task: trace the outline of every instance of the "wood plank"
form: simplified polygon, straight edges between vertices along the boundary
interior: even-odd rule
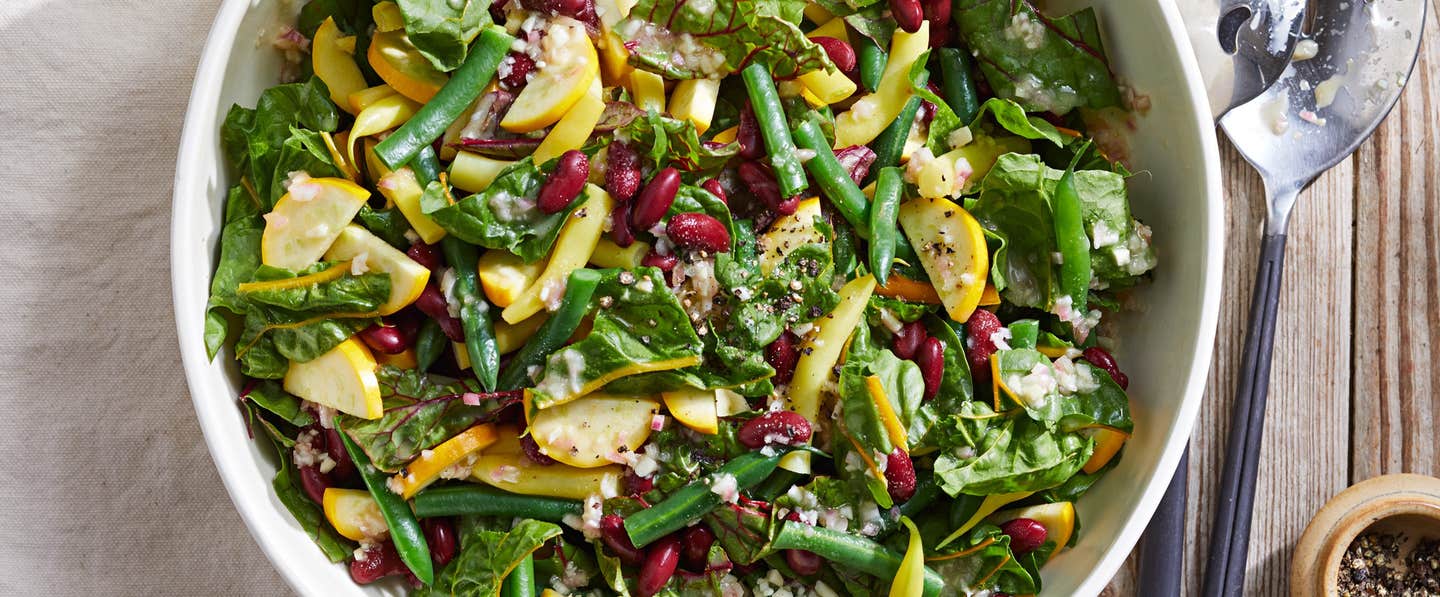
[[[1356,263],[1354,334],[1353,458],[1350,471],[1354,482],[1389,473],[1410,472],[1435,475],[1440,438],[1432,429],[1440,406],[1440,367],[1434,362],[1433,343],[1440,340],[1440,270],[1440,192],[1434,171],[1440,162],[1435,145],[1440,129],[1440,52],[1436,18],[1428,18],[1420,63],[1394,113],[1358,153],[1355,201],[1356,225]]]

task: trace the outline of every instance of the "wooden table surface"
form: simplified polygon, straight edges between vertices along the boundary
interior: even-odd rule
[[[1440,408],[1440,363],[1440,288],[1440,150],[1440,29],[1433,0],[1419,62],[1398,106],[1376,133],[1351,157],[1320,178],[1301,198],[1292,217],[1249,552],[1246,595],[1288,596],[1290,560],[1294,545],[1313,514],[1331,497],[1350,485],[1383,474],[1406,472],[1436,475],[1440,436],[1433,427]],[[1205,400],[1191,440],[1184,585],[1186,595],[1198,594],[1233,397],[1257,261],[1264,210],[1262,181],[1222,135],[1228,234],[1224,287],[1214,358]],[[1132,596],[1136,560],[1133,556],[1104,594]]]

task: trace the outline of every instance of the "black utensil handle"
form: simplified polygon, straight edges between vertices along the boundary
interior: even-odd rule
[[[1155,514],[1145,532],[1140,554],[1137,595],[1148,597],[1180,597],[1183,574],[1186,493],[1187,489],[1188,447],[1176,470]]]
[[[1258,464],[1260,454],[1277,310],[1280,294],[1286,239],[1285,234],[1267,234],[1263,239],[1260,262],[1252,298],[1241,370],[1238,377],[1231,422],[1207,557],[1202,594],[1207,597],[1228,597],[1241,595],[1244,587],[1246,562]]]

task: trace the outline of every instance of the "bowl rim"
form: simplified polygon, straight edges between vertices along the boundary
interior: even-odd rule
[[[252,7],[252,0],[224,0],[211,25],[194,79],[180,137],[172,195],[170,258],[173,308],[186,383],[207,448],[229,496],[249,532],[272,565],[291,586],[302,594],[325,594],[333,590],[297,562],[285,558],[283,539],[267,527],[276,522],[290,523],[290,514],[272,498],[271,484],[242,476],[243,464],[255,465],[251,453],[227,451],[221,436],[209,430],[222,404],[229,408],[229,402],[204,399],[204,371],[210,364],[201,341],[203,309],[196,311],[188,299],[194,284],[175,273],[195,257],[182,242],[186,235],[182,213],[188,213],[196,190],[206,187],[200,177],[198,148],[216,121],[224,75],[243,18]],[[1143,491],[1104,556],[1077,585],[1077,594],[1095,595],[1105,587],[1130,554],[1155,511],[1186,448],[1201,405],[1211,363],[1219,311],[1225,249],[1225,220],[1220,157],[1216,133],[1197,58],[1174,0],[1141,0],[1155,3],[1179,55],[1180,71],[1199,135],[1200,149],[1205,159],[1199,165],[1204,182],[1206,225],[1202,232],[1206,258],[1202,262],[1203,289],[1195,344],[1190,347],[1191,367],[1162,451],[1148,478],[1141,478]]]

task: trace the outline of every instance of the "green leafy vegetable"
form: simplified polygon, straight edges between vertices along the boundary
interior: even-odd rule
[[[437,181],[427,185],[421,207],[439,225],[449,233],[466,242],[488,248],[508,250],[530,263],[548,255],[564,222],[584,202],[576,201],[562,211],[552,214],[544,214],[536,204],[539,189],[548,174],[527,158],[508,168],[485,190],[451,204],[445,186]]]
[[[396,0],[404,20],[406,33],[411,43],[437,70],[448,72],[458,68],[464,61],[470,44],[491,20],[488,10],[491,3],[487,0],[448,0],[441,2],[430,0]]]
[[[640,151],[640,155],[657,168],[672,165],[700,176],[717,171],[738,153],[739,146],[737,142],[720,145],[709,144],[701,141],[693,123],[688,120],[676,120],[650,110],[646,115],[635,118],[618,130],[618,134],[627,139],[630,146]]]
[[[985,590],[1003,592],[1010,594],[1036,594],[1041,592],[1040,578],[1025,567],[1013,554],[1010,547],[1010,537],[1006,535],[995,524],[981,523],[961,539],[945,546],[940,552],[932,556],[931,567],[954,586],[967,587],[972,590]],[[1043,550],[1042,558],[1048,556],[1051,550]]]
[[[394,207],[386,209],[375,210],[366,205],[361,207],[355,219],[360,224],[387,243],[403,251],[409,248],[410,242],[404,235],[410,229],[410,225],[398,208]]]
[[[1067,140],[1053,124],[1040,117],[1028,115],[1023,107],[1013,100],[1000,98],[990,98],[980,106],[980,110],[970,125],[973,129],[979,125],[987,114],[1002,128],[1009,132],[1027,139],[1036,140],[1047,140],[1062,148]]]
[[[222,147],[234,171],[253,184],[265,212],[283,195],[283,184],[290,171],[306,171],[312,176],[338,176],[339,172],[329,158],[328,150],[316,131],[335,132],[340,119],[325,85],[317,76],[308,81],[271,87],[262,93],[254,109],[233,106],[227,116],[221,131]]]
[[[237,354],[243,374],[269,380],[283,377],[290,361],[305,362],[315,359],[378,320],[378,309],[390,296],[389,274],[377,273],[354,276],[347,271],[332,279],[294,286],[276,286],[238,287],[237,298],[245,302],[245,324],[237,344]],[[321,262],[299,273],[263,265],[256,269],[253,282],[284,280],[314,274],[346,265]]]
[[[666,370],[692,366],[700,362],[702,344],[679,301],[666,285],[663,274],[657,268],[640,268],[635,270],[603,269],[603,278],[595,293],[595,302],[601,306],[595,312],[591,332],[580,340],[550,356],[531,394],[534,407],[544,408],[567,401],[621,377],[647,371]]]
[[[265,424],[266,435],[276,450],[278,469],[272,484],[278,498],[302,528],[313,540],[331,562],[341,562],[350,557],[356,547],[354,543],[340,535],[328,524],[319,505],[309,499],[303,489],[289,449],[295,439],[281,434],[273,425]],[[257,412],[258,407],[247,402],[246,407],[252,419],[263,419],[263,415]]]
[[[504,579],[513,568],[534,553],[548,541],[560,535],[562,531],[558,525],[524,518],[505,531],[476,528],[462,538],[460,553],[437,576],[433,585],[422,588],[417,595],[423,597],[460,596],[498,596]]]
[[[1048,430],[1044,424],[1023,416],[1019,417],[982,419],[990,409],[979,402],[971,402],[960,416],[964,421],[952,421],[954,432],[948,438],[959,443],[943,451],[935,460],[934,471],[936,481],[950,496],[964,493],[980,495],[1042,490],[1057,486],[1075,474],[1092,454],[1094,441],[1077,433]],[[983,434],[977,432],[983,425]]]
[[[823,49],[806,38],[797,25],[800,14],[798,3],[781,0],[743,0],[705,4],[676,0],[641,0],[632,10],[629,17],[615,27],[630,52],[631,65],[675,79],[720,78],[753,63],[765,64],[777,79],[794,77],[809,71],[834,68]]]
[[[1062,116],[1077,107],[1101,108],[1120,105],[1120,93],[1108,67],[1093,9],[1086,9],[1064,17],[1052,19],[1043,16],[1029,0],[963,0],[954,6],[955,22],[961,36],[976,55],[981,71],[998,97],[1015,100],[1030,111],[1048,111]]]
[[[478,423],[490,420],[503,408],[519,402],[519,392],[488,394],[480,393],[479,384],[473,380],[445,382],[415,370],[403,370],[390,366],[381,366],[377,371],[385,412],[379,419],[367,420],[342,414],[342,426],[350,437],[371,459],[376,467],[387,472],[397,472],[420,454]],[[479,394],[480,404],[473,406],[464,404],[464,395]]]
[[[236,294],[237,285],[252,279],[261,262],[260,247],[264,226],[257,198],[248,192],[242,184],[231,188],[226,203],[225,223],[221,232],[219,261],[211,283],[211,294],[206,311],[205,340],[208,357],[213,359],[231,335],[231,323],[221,309],[237,315],[245,315],[246,305]]]
[[[736,247],[730,253],[717,256],[715,267],[716,278],[727,296],[728,325],[725,329],[735,340],[739,348],[758,349],[771,343],[788,327],[809,322],[831,311],[839,301],[838,294],[827,284],[832,275],[831,253],[828,244],[811,244],[795,248],[767,275],[761,275],[753,234],[742,234],[734,238]]]
[[[303,427],[313,423],[314,419],[310,414],[301,408],[301,400],[285,391],[277,382],[265,380],[257,383],[244,394],[244,399],[280,418],[288,423],[297,427]]]

